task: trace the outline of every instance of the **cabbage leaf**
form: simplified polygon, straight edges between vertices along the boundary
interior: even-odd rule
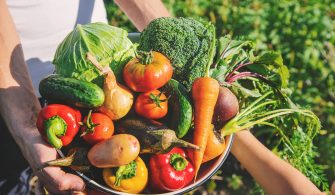
[[[61,42],[56,51],[53,62],[55,66],[56,73],[66,77],[71,77],[87,81],[94,81],[95,79],[99,80],[100,76],[99,71],[86,57],[88,52],[92,54],[103,67],[109,65],[119,81],[122,79],[122,70],[124,65],[134,56],[133,45],[127,36],[129,34],[125,30],[102,23],[91,23],[84,25],[77,25],[75,29],[67,35],[65,39]]]

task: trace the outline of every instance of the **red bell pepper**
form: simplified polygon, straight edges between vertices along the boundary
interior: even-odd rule
[[[186,158],[185,151],[180,148],[175,147],[169,152],[164,154],[160,154],[152,155],[149,161],[150,173],[150,181],[151,179],[150,186],[151,190],[155,193],[159,193],[169,191],[174,191],[182,188],[189,184],[193,179],[195,174],[193,166]]]
[[[42,109],[39,113],[36,125],[42,137],[54,147],[58,149],[71,143],[73,139],[78,132],[80,126],[79,123],[81,120],[81,114],[79,110],[70,107],[65,105],[57,104],[50,104]]]

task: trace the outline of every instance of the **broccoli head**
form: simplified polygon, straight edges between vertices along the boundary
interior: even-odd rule
[[[167,56],[171,61],[174,68],[174,72],[173,77],[185,85],[188,90],[190,90],[193,82],[196,78],[205,76],[207,65],[213,56],[210,56],[211,45],[215,36],[214,28],[210,28],[213,24],[198,21],[191,18],[160,18],[153,20],[141,34],[140,39],[140,45],[138,49],[146,51],[152,50],[160,52]]]

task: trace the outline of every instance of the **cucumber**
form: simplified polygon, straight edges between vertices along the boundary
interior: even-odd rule
[[[39,91],[42,97],[50,101],[61,102],[84,108],[91,108],[101,106],[104,102],[105,96],[103,90],[97,85],[91,82],[83,81],[73,78],[67,78],[54,74],[52,74],[41,80],[39,87]]]
[[[169,106],[168,117],[169,115],[171,119],[169,123],[169,127],[174,130],[176,131],[177,138],[181,138],[186,135],[191,126],[192,120],[192,113],[193,115],[192,109],[193,111],[192,106],[190,98],[186,89],[182,84],[177,81],[173,79],[171,79],[166,85],[161,88],[161,91],[165,93],[167,95],[166,96],[170,97],[168,102]]]

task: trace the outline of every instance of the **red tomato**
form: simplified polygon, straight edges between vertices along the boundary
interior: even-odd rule
[[[92,113],[90,112],[84,119],[82,128],[81,129],[83,139],[88,143],[92,145],[93,145],[104,140],[108,139],[113,136],[114,130],[114,126],[113,122],[107,115],[100,113]]]
[[[163,117],[167,114],[168,110],[168,101],[166,97],[163,93],[158,90],[154,90],[149,92],[140,94],[137,98],[135,104],[135,110],[137,114],[146,118],[153,119],[158,119]]]
[[[139,55],[128,62],[123,71],[123,77],[125,82],[133,91],[140,92],[146,92],[154,90],[159,88],[166,84],[172,77],[173,69],[171,65],[170,60],[162,54],[158,52],[153,51],[151,52],[141,52]]]

